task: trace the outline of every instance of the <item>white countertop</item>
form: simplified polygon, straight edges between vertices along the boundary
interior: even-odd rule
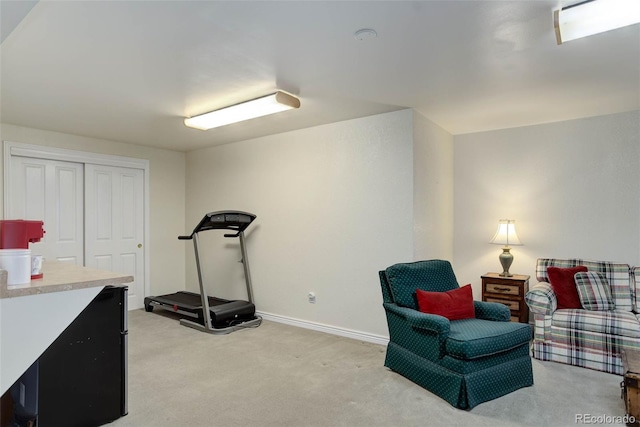
[[[42,266],[43,278],[32,280],[30,284],[21,285],[7,286],[6,271],[0,269],[0,299],[33,295],[94,287],[115,286],[126,286],[126,284],[133,281],[133,277],[128,275],[79,266],[55,261],[51,262],[44,261]]]

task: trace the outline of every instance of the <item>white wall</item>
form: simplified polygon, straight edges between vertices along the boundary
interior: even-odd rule
[[[454,211],[455,215],[454,258],[459,282],[474,283],[474,297],[481,298],[480,276],[489,271],[502,271],[498,259],[502,247],[487,243],[495,232],[500,218],[515,219],[518,234],[524,245],[513,247],[514,261],[510,272],[532,275],[531,284],[535,283],[535,261],[539,257],[578,258],[617,261],[640,266],[640,111],[627,113],[503,130],[455,136],[454,141]]]
[[[394,263],[412,260],[412,201],[413,195],[412,110],[395,112],[300,130],[187,153],[187,196],[186,231],[190,231],[207,211],[234,209],[255,213],[258,218],[248,231],[248,248],[257,307],[260,311],[376,335],[388,336],[377,272]],[[246,298],[237,241],[222,238],[220,232],[201,233],[201,254],[208,291],[224,298]],[[190,246],[187,257],[187,276],[190,289],[196,289],[197,279]],[[317,304],[307,303],[308,291],[316,292]]]
[[[414,260],[439,259],[453,260],[453,136],[414,110],[413,119],[414,149],[413,154],[414,182],[414,218],[413,222],[414,232]]]
[[[515,219],[524,246],[513,247],[513,272],[533,275],[537,257],[575,257],[619,261],[640,266],[640,112],[634,112],[489,132],[452,136],[415,111],[404,110],[185,153],[181,153],[2,124],[0,131],[3,140],[148,159],[150,163],[151,245],[151,293],[161,294],[183,289],[186,273],[188,288],[197,290],[192,245],[175,237],[189,232],[206,211],[237,209],[257,213],[258,219],[248,232],[248,245],[258,309],[265,312],[383,336],[388,335],[376,272],[392,264],[413,259],[451,258],[460,284],[473,283],[475,299],[480,299],[480,276],[489,271],[500,271],[500,246],[488,244],[501,217]],[[212,231],[202,235],[205,276],[209,291],[223,297],[245,298],[238,243]],[[309,290],[318,294],[315,306],[306,302]],[[0,172],[0,216],[2,211],[2,176]]]
[[[185,153],[139,146],[60,133],[2,124],[0,128],[0,140],[55,147],[83,151],[145,159],[149,160],[150,222],[150,268],[150,284],[152,295],[158,295],[184,289],[185,266],[184,261],[184,243],[177,240],[177,236],[184,232],[183,228],[185,215]],[[0,170],[0,219],[3,215],[3,172]],[[3,164],[2,150],[0,150],[0,168]]]

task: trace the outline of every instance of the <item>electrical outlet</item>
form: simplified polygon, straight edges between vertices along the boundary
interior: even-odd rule
[[[315,304],[316,302],[316,296],[314,292],[309,292],[308,295],[308,302],[312,304]]]

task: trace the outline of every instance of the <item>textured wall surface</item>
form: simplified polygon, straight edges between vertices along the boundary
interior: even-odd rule
[[[640,112],[631,112],[535,126],[456,136],[454,140],[455,162],[455,219],[454,258],[460,280],[474,283],[474,296],[480,298],[480,275],[490,271],[501,271],[498,258],[501,246],[489,244],[500,218],[515,219],[518,235],[525,246],[515,246],[511,251],[515,258],[510,271],[533,276],[537,257],[580,258],[623,262],[635,265],[640,264]]]
[[[377,271],[397,262],[403,262],[412,259],[412,200],[413,196],[412,147],[412,110],[395,112],[290,132],[187,153],[187,228],[192,229],[205,212],[236,208],[254,213],[259,217],[248,231],[248,244],[257,308],[265,312],[374,334],[387,335]],[[237,242],[210,233],[201,239],[205,278],[209,291],[228,298],[244,298],[245,292]],[[197,281],[191,249],[187,253],[187,275],[189,286],[195,289]],[[317,303],[311,305],[307,300],[308,291],[315,291]]]

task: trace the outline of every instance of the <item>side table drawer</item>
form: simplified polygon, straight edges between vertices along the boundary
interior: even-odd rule
[[[528,284],[530,276],[524,275],[514,274],[510,276],[502,276],[497,273],[488,273],[480,277],[482,280],[482,300],[489,302],[502,304],[508,307],[510,311],[510,319],[514,322],[528,323],[529,315],[529,309],[524,299],[525,296],[528,291]]]
[[[517,285],[506,284],[492,283],[485,283],[485,292],[490,293],[510,295],[517,296],[520,294],[520,287]]]
[[[519,311],[520,309],[520,305],[519,301],[515,300],[507,300],[495,298],[487,297],[484,299],[488,302],[492,302],[499,303],[506,305],[510,310],[515,311]]]

